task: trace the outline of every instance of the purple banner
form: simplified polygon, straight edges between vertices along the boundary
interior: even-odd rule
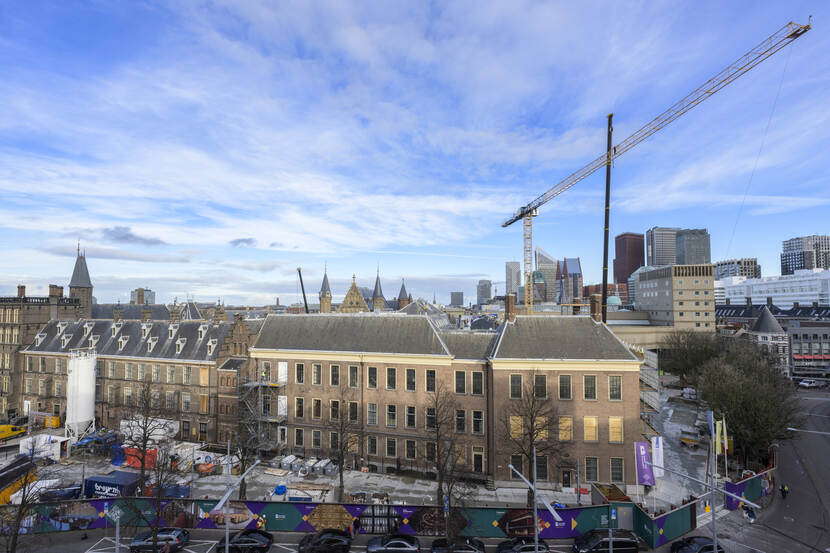
[[[655,482],[653,468],[651,465],[651,459],[648,442],[635,442],[635,453],[637,477],[637,483],[643,485],[654,486]]]

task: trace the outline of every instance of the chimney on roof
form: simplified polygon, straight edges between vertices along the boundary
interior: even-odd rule
[[[181,307],[175,303],[169,308],[170,318],[171,323],[179,322],[181,317]]]
[[[144,323],[145,322],[152,320],[152,312],[148,305],[147,307],[146,305],[142,307],[141,312],[141,319]]]
[[[727,305],[731,305],[731,300],[730,298],[726,298],[725,300],[725,304]]]
[[[793,307],[794,309],[798,309],[799,307],[799,302],[795,301],[793,303]]]
[[[17,297],[20,298],[24,298],[26,294],[26,289],[25,285],[18,285],[17,288]]]
[[[745,303],[747,307],[752,307],[752,301],[751,297],[746,297],[745,299]]]
[[[817,301],[813,301],[812,304],[813,308],[816,309],[819,307],[819,302]]]
[[[516,317],[516,309],[515,305],[516,301],[516,295],[512,293],[505,294],[505,320],[509,322],[514,322]]]
[[[602,318],[601,304],[602,298],[601,294],[592,294],[590,297],[590,313],[592,318],[597,322],[601,322]]]
[[[117,322],[123,318],[123,308],[119,302],[114,308],[113,311],[113,322]]]
[[[773,298],[771,297],[767,297],[766,299],[766,303],[767,307],[772,307],[773,303]]]
[[[49,297],[62,297],[63,295],[63,287],[52,284],[50,284],[49,287]]]

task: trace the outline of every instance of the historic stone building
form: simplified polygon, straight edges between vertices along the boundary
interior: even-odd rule
[[[91,349],[97,351],[96,416],[98,425],[118,429],[122,417],[133,409],[145,383],[149,382],[158,413],[180,421],[180,439],[215,443],[228,438],[235,431],[237,374],[247,361],[247,350],[258,328],[240,317],[232,323],[219,321],[153,321],[105,320],[51,321],[41,328],[30,345],[22,351],[23,363],[21,401],[32,409],[65,416],[67,370],[70,350]]]
[[[50,285],[48,296],[28,296],[24,285],[17,286],[17,296],[0,297],[0,413],[22,413],[24,407],[20,400],[20,395],[24,384],[22,378],[24,364],[19,350],[33,342],[36,334],[49,320],[76,320],[90,313],[92,298],[92,286],[89,276],[85,256],[78,250],[72,277],[70,283],[70,297],[64,297],[62,286]]]
[[[256,370],[274,374],[278,404],[285,406],[272,425],[283,450],[309,456],[326,456],[338,438],[329,420],[345,415],[360,423],[362,436],[348,465],[364,464],[378,471],[410,470],[430,473],[435,466],[430,443],[430,401],[437,389],[450,390],[457,406],[455,424],[460,450],[459,463],[468,476],[496,480],[512,479],[507,465],[518,460],[501,433],[509,404],[520,400],[524,383],[532,382],[538,400],[554,402],[558,418],[558,436],[563,454],[558,461],[539,458],[541,479],[567,487],[575,485],[577,465],[583,480],[635,484],[633,442],[642,438],[639,391],[639,361],[607,328],[588,317],[518,317],[493,331],[478,332],[450,330],[428,315],[293,315],[268,317],[250,354]]]

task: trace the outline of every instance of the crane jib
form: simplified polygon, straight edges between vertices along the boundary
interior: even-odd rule
[[[790,22],[775,33],[695,90],[673,105],[613,148],[582,168],[575,172],[519,210],[502,224],[504,228],[516,222],[575,185],[655,133],[721,89],[811,29],[811,24],[802,25]]]

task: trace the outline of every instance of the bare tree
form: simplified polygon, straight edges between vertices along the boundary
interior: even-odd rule
[[[547,396],[546,378],[544,388],[541,380],[537,384],[537,377],[546,377],[543,373],[533,372],[520,389],[520,397],[508,399],[499,418],[499,433],[503,451],[508,455],[522,455],[522,470],[526,477],[532,476],[529,468],[533,466],[534,458],[534,448],[537,457],[547,457],[548,466],[556,466],[562,455],[563,447],[559,439],[559,425],[557,404]],[[532,506],[533,496],[532,490],[528,490],[527,498],[528,506]]]
[[[456,432],[456,417],[459,406],[455,396],[441,381],[435,383],[435,391],[431,392],[426,404],[426,429],[428,433],[427,450],[427,459],[435,462],[436,475],[437,479],[436,500],[437,505],[443,505],[445,494],[452,503],[453,494],[460,479],[463,450],[460,441],[462,434]]]
[[[356,454],[363,435],[363,426],[356,388],[350,387],[341,381],[336,398],[330,401],[328,417],[323,427],[329,432],[330,443],[329,454],[331,460],[337,464],[338,469],[339,485],[337,495],[337,500],[342,503],[344,494],[344,466],[349,454]]]
[[[232,452],[236,452],[238,459],[238,466],[239,474],[243,474],[255,461],[259,452],[259,447],[262,442],[262,436],[258,436],[251,432],[251,425],[245,420],[256,416],[244,408],[244,406],[240,405],[237,428],[231,441]],[[238,499],[241,501],[247,499],[247,484],[244,478],[239,482],[238,491]]]
[[[718,338],[714,333],[702,332],[690,330],[677,330],[667,335],[661,347],[660,367],[667,372],[679,376],[684,382],[693,386],[697,386],[703,364],[716,357],[721,349]]]

